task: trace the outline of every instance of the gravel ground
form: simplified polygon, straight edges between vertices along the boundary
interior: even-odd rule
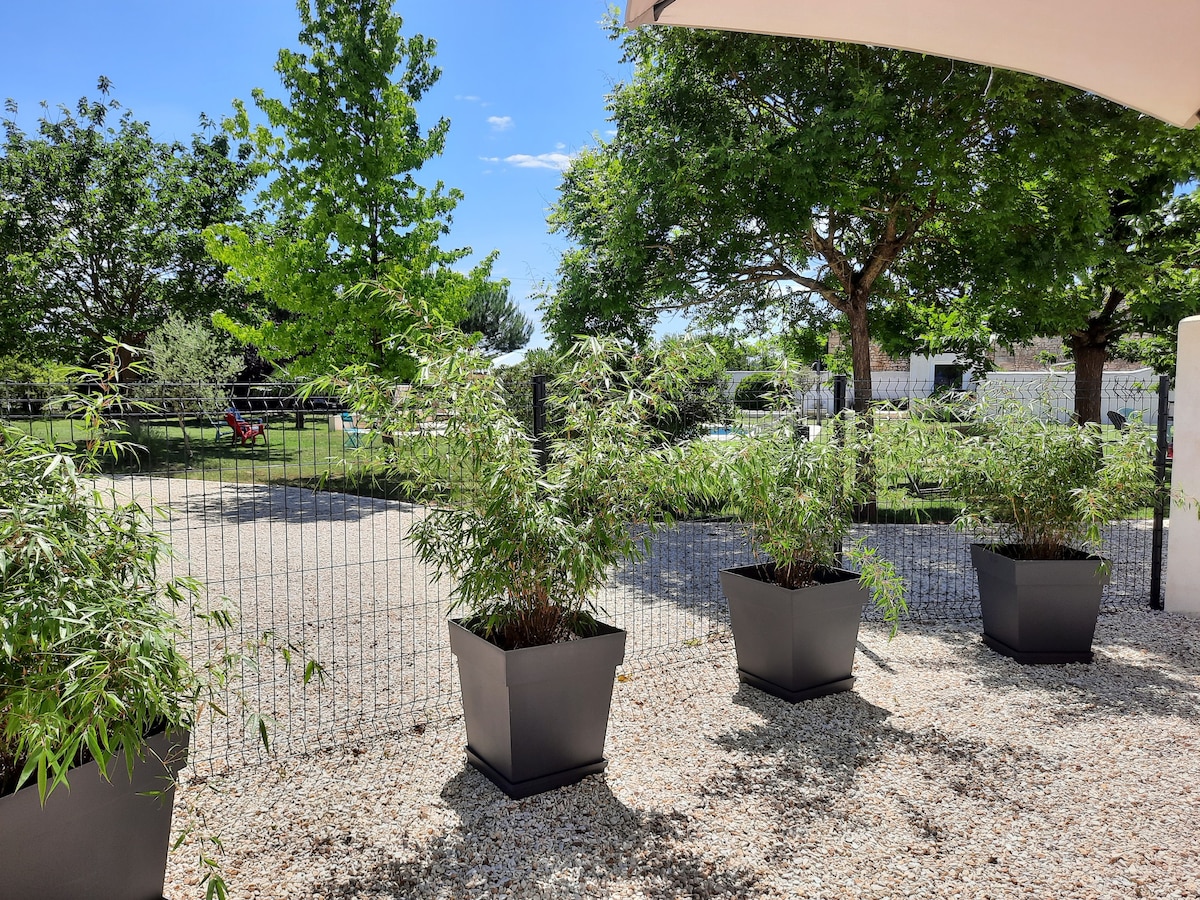
[[[454,718],[399,734],[206,778],[186,777],[176,801],[176,829],[195,828],[171,857],[166,895],[171,900],[202,896],[196,864],[204,833],[221,835],[225,871],[234,896],[263,898],[698,897],[835,898],[1189,898],[1200,896],[1200,752],[1200,621],[1165,613],[1122,611],[1101,617],[1093,665],[1023,667],[982,647],[974,625],[911,626],[890,644],[878,624],[863,625],[854,691],[791,706],[737,683],[731,643],[717,637],[686,663],[635,672],[616,684],[607,746],[610,768],[571,788],[512,802],[464,763],[462,722]]]
[[[251,702],[277,717],[277,757],[264,760],[235,729],[218,724],[194,735],[194,759],[176,799],[176,828],[184,842],[171,856],[165,895],[172,900],[204,896],[197,859],[216,835],[233,896],[241,898],[738,897],[1184,898],[1200,896],[1199,812],[1200,620],[1125,608],[1120,584],[1109,587],[1092,666],[1021,667],[981,646],[976,602],[962,571],[963,537],[906,525],[872,529],[871,542],[903,556],[918,619],[954,613],[955,625],[913,622],[890,644],[878,623],[863,624],[854,691],[793,706],[740,685],[715,570],[746,559],[729,525],[693,522],[656,546],[652,559],[617,572],[601,603],[630,634],[628,656],[615,690],[604,774],[550,794],[512,802],[464,762],[454,668],[445,639],[445,585],[434,584],[401,538],[417,511],[399,504],[291,489],[138,478],[123,480],[124,488],[169,507],[168,531],[184,567],[239,609],[244,637],[269,629],[304,644],[332,672],[329,684],[307,692],[274,667],[244,675]]]

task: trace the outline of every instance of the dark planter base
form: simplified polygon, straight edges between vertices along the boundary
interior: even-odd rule
[[[767,693],[789,702],[796,703],[840,692],[851,690],[856,680],[854,676],[803,690],[792,691],[738,668],[739,681]]]
[[[189,735],[158,733],[147,738],[145,757],[135,762],[131,783],[124,754],[115,757],[108,770],[109,781],[102,778],[94,761],[71,770],[68,787],[60,786],[49,795],[43,808],[35,783],[0,799],[0,897],[45,900],[159,900],[162,895],[170,838],[175,776],[185,763]],[[149,792],[161,792],[160,796],[145,796]]]
[[[451,649],[458,661],[467,738],[467,761],[514,800],[571,784],[603,770],[607,764],[603,753],[616,670],[624,656],[626,632],[603,624],[596,635],[549,645],[504,650],[453,620],[449,621]]]
[[[984,644],[995,651],[1016,661],[1023,664],[1050,664],[1091,663],[1094,658],[1094,654],[1091,650],[1071,652],[1041,651],[1020,651],[1009,646],[985,633],[981,636]]]
[[[720,571],[720,581],[729,606],[740,680],[775,697],[794,703],[852,689],[855,680],[852,674],[858,631],[866,593],[855,573],[843,570],[828,570],[826,583],[795,589],[784,588],[766,579],[770,573],[754,565]]]
[[[607,759],[579,766],[563,771],[518,782],[510,781],[480,757],[468,746],[466,752],[468,763],[479,771],[511,798],[520,799],[576,783],[590,775],[603,771],[608,765]]]

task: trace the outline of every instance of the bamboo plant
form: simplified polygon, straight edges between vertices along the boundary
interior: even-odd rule
[[[507,649],[557,642],[592,633],[599,613],[596,597],[614,564],[645,554],[650,533],[671,521],[671,513],[689,485],[681,449],[650,424],[669,418],[669,397],[679,395],[688,373],[688,348],[675,348],[651,358],[614,340],[583,338],[566,352],[549,390],[548,429],[540,444],[509,408],[503,386],[490,360],[461,335],[419,319],[403,340],[420,361],[417,376],[403,387],[360,366],[313,383],[308,390],[338,392],[385,437],[387,477],[407,482],[410,496],[428,507],[409,534],[420,559],[454,582],[449,612],[477,633]]]
[[[749,539],[763,578],[792,589],[820,583],[846,559],[855,569],[894,632],[906,608],[903,583],[890,562],[882,558],[863,540],[844,546],[854,524],[855,511],[873,496],[870,460],[880,436],[850,410],[827,422],[816,439],[804,439],[799,428],[801,395],[786,364],[774,376],[774,383],[783,387],[768,398],[770,413],[752,433],[726,442],[706,444],[692,464],[709,473],[710,482],[727,485],[727,501],[735,517],[746,524]]]
[[[956,525],[992,544],[1010,548],[1012,555],[1027,559],[1061,559],[1100,549],[1104,527],[1154,503],[1159,490],[1154,465],[1154,444],[1149,429],[1106,430],[1096,423],[1066,424],[1046,414],[1038,404],[1006,397],[984,400],[978,417],[986,427],[978,434],[965,436],[948,429],[938,432],[939,450],[931,455],[940,469],[939,477],[963,510]]]

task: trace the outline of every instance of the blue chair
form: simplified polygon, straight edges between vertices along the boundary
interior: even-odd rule
[[[343,424],[342,429],[345,440],[345,446],[352,449],[360,447],[362,436],[369,434],[369,430],[360,427],[356,424],[354,416],[351,412],[346,411],[341,413],[341,419]]]

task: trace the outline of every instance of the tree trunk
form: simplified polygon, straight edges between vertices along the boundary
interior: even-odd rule
[[[870,409],[873,396],[871,374],[870,337],[866,293],[857,291],[850,299],[846,313],[850,334],[853,369],[854,410],[857,428],[868,430],[873,426]],[[860,522],[877,522],[876,474],[873,460],[867,450],[860,454],[858,479],[869,486],[869,498],[855,510],[855,517]]]
[[[131,367],[137,359],[145,357],[137,350],[145,346],[149,332],[141,331],[134,333],[124,333],[119,338],[119,343],[115,351],[115,360],[116,372],[121,382],[135,382],[141,380],[141,377],[136,369]]]
[[[1066,339],[1073,355],[1075,364],[1074,399],[1074,419],[1079,424],[1090,422],[1101,423],[1103,369],[1108,356],[1108,346],[1107,335],[1089,332],[1077,333]]]
[[[193,456],[189,435],[186,427],[185,414],[182,402],[176,406],[176,412],[184,443],[186,460],[190,463]]]
[[[852,374],[854,399],[853,408],[857,414],[863,415],[868,411],[872,397],[870,338],[866,297],[855,294],[850,299],[846,312],[847,323],[849,328],[852,360]]]

